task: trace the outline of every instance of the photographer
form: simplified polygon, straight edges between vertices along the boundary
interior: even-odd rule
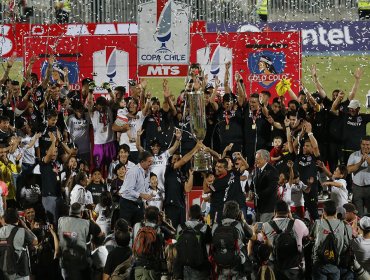
[[[173,238],[175,234],[175,230],[165,219],[163,212],[160,212],[155,206],[150,206],[145,209],[144,221],[135,224],[133,234],[133,252],[135,257],[134,264],[134,269],[135,279],[148,279],[144,276],[146,275],[154,280],[159,280],[161,277],[161,273],[167,269],[167,264],[164,255],[164,250],[165,240]]]
[[[63,279],[85,279],[85,275],[90,275],[89,271],[87,246],[86,244],[90,235],[94,237],[100,236],[102,233],[100,227],[92,220],[90,215],[90,220],[86,220],[82,218],[83,210],[82,205],[76,202],[71,205],[69,214],[71,215],[67,217],[61,217],[58,222],[58,233],[60,241],[61,256],[60,263],[62,270]]]
[[[23,219],[20,218],[16,209],[8,208],[5,212],[3,217],[5,222],[4,226],[0,228],[0,240],[2,244],[6,243],[10,245],[6,250],[0,251],[5,254],[5,255],[15,253],[17,258],[15,259],[10,258],[11,260],[17,262],[7,262],[6,267],[1,267],[0,274],[0,279],[16,279],[29,276],[30,272],[28,264],[29,263],[26,246],[36,246],[38,243],[37,238],[27,226]],[[9,258],[6,259],[9,261]]]
[[[247,224],[237,202],[233,201],[229,201],[225,203],[223,210],[223,218],[221,222],[213,225],[212,232],[213,237],[210,252],[211,258],[216,266],[216,272],[219,277],[218,279],[245,279],[246,275],[250,274],[252,267],[247,253],[247,249],[245,245],[246,239],[251,237],[253,232],[251,228]]]
[[[272,244],[274,271],[277,279],[300,279],[303,277],[303,273],[301,269],[302,255],[302,239],[309,235],[308,227],[299,219],[292,219],[288,204],[284,201],[280,200],[275,204],[274,216],[273,220],[263,224],[263,231],[269,241],[270,247]],[[280,245],[277,237],[284,231],[289,232],[293,232],[294,234],[296,245],[294,248],[286,248],[285,252],[278,251],[277,249]]]
[[[32,231],[36,236],[38,240],[38,244],[32,252],[31,257],[31,261],[32,273],[36,280],[40,279],[60,279],[61,276],[60,272],[60,268],[58,263],[59,247],[59,242],[57,234],[54,229],[54,227],[52,224],[42,225],[36,222],[34,227]]]

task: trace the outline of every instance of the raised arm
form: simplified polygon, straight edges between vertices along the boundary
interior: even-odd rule
[[[321,83],[318,78],[317,74],[317,70],[315,65],[311,65],[311,76],[313,81],[320,96],[323,98],[327,97],[327,95]]]
[[[299,100],[297,96],[293,91],[290,86],[288,89],[288,93],[291,99],[296,101],[299,102]]]
[[[194,148],[189,152],[186,154],[179,160],[174,164],[174,169],[178,169],[180,168],[188,162],[189,162],[194,155],[195,153],[199,151],[199,149],[203,147],[203,144],[200,142],[198,142]]]
[[[8,78],[9,76],[10,71],[14,63],[16,56],[16,54],[14,54],[8,59],[7,63],[7,67],[5,69],[3,76],[0,81],[0,85],[3,85]]]
[[[42,88],[45,89],[46,89],[50,79],[52,72],[53,63],[55,62],[55,57],[54,55],[50,55],[50,57],[48,59],[48,64],[46,73],[44,78],[41,84]]]
[[[163,91],[164,99],[167,103],[168,105],[168,109],[170,112],[171,110],[172,116],[176,116],[177,112],[176,108],[175,107],[171,98],[171,95],[168,84],[168,81],[169,80],[165,79],[163,81]]]
[[[217,94],[219,86],[220,86],[220,82],[217,76],[215,79],[215,86],[210,97],[209,101],[214,111],[217,111],[219,108],[219,106],[217,102],[216,101]]]
[[[56,139],[55,135],[51,132],[48,133],[48,134],[50,138],[51,142],[51,144],[44,158],[44,162],[46,163],[50,163],[54,154],[55,154],[56,150]]]
[[[139,152],[143,152],[144,150],[144,149],[141,144],[141,137],[144,131],[144,129],[140,128],[137,132],[136,142],[136,146]]]
[[[189,175],[184,187],[186,193],[188,193],[192,190],[193,186],[193,171],[191,168],[189,171]]]
[[[355,81],[351,90],[348,97],[349,100],[353,100],[355,97],[358,90],[359,85],[361,78],[363,74],[363,69],[361,68],[357,68],[354,73],[353,75],[355,79]]]
[[[177,149],[178,149],[180,145],[181,137],[182,133],[180,129],[175,128],[175,138],[176,136],[175,142],[168,150],[169,154],[172,156]]]
[[[243,80],[239,72],[236,72],[235,75],[235,79],[237,87],[237,97],[238,105],[241,107],[243,107],[244,104],[246,99],[246,93],[245,86],[243,82]]]
[[[344,98],[344,92],[340,91],[342,92],[339,92],[337,97],[333,103],[331,108],[330,112],[337,116],[339,115],[338,107],[340,103],[341,103]]]
[[[231,93],[231,89],[229,84],[230,70],[231,62],[226,62],[225,67],[224,85],[224,89],[225,93]]]
[[[292,186],[294,179],[294,171],[293,166],[294,164],[290,159],[287,163],[287,165],[289,169],[289,185]]]
[[[313,149],[313,152],[316,157],[319,157],[320,155],[320,153],[317,141],[312,131],[312,127],[311,123],[307,122],[305,122],[305,128],[311,144]]]
[[[288,147],[289,153],[293,153],[294,151],[292,138],[291,133],[290,124],[290,120],[286,117],[285,116],[284,123],[286,131],[286,139],[287,137]]]
[[[30,59],[29,63],[27,67],[25,75],[21,86],[24,87],[25,87],[30,80],[31,76],[32,69],[35,62],[37,58],[36,55],[32,55]]]
[[[140,93],[140,106],[144,106],[143,105],[145,101],[146,94],[147,88],[147,80],[144,78],[140,78],[139,81],[139,85],[141,90]]]
[[[308,101],[311,106],[312,107],[313,107],[315,112],[319,112],[321,108],[320,105],[321,104],[318,104],[316,100],[306,88],[304,88],[304,91],[306,95]]]

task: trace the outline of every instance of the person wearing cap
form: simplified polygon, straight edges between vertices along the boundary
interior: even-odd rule
[[[83,211],[83,207],[80,203],[76,202],[70,205],[69,216],[59,218],[58,223],[58,235],[60,242],[60,248],[61,254],[60,263],[63,279],[85,279],[85,276],[90,274],[87,256],[87,244],[90,236],[97,237],[102,235],[100,227],[91,219],[87,220],[82,218]]]
[[[354,204],[350,203],[347,203],[343,205],[343,207],[345,210],[345,221],[352,227],[353,237],[357,237],[358,233],[358,223],[360,219],[357,215],[358,213],[358,212]]]
[[[351,242],[352,249],[355,255],[356,259],[367,272],[370,273],[370,217],[366,216],[365,216],[360,219],[359,224],[359,229],[360,235],[356,238],[354,238]]]
[[[347,165],[348,173],[352,174],[353,188],[353,195],[352,202],[355,204],[359,214],[359,216],[363,216],[365,206],[369,212],[370,206],[370,172],[367,171],[370,165],[370,159],[369,155],[370,151],[370,136],[367,135],[361,138],[360,145],[360,150],[352,153],[349,157]]]
[[[342,111],[338,111],[338,107],[337,104],[344,98],[344,93],[340,92],[336,100],[333,104],[331,111],[339,117],[342,121],[342,151],[343,155],[342,163],[346,164],[350,154],[360,149],[360,144],[358,140],[366,135],[366,127],[370,120],[370,114],[365,114],[360,112],[361,105],[359,101],[354,99],[350,101],[347,110]]]
[[[324,106],[325,111],[336,111],[334,115],[328,113],[326,121],[327,122],[326,127],[328,146],[328,158],[330,170],[333,171],[338,163],[340,159],[341,155],[341,149],[343,129],[343,120],[335,115],[339,115],[339,112],[344,111],[352,100],[355,98],[363,72],[362,68],[357,68],[354,72],[353,76],[355,80],[351,90],[348,95],[348,99],[344,100],[344,92],[340,89],[336,89],[332,91],[331,100],[326,93],[325,90],[320,82],[318,77],[317,72],[316,66],[312,65],[311,70],[311,74],[318,93],[322,100],[322,103]]]

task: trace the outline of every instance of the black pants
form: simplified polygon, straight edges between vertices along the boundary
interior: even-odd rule
[[[133,201],[122,198],[120,198],[120,218],[122,218],[126,220],[131,226],[132,227],[137,223],[142,221],[144,217],[144,205],[141,201],[141,203],[137,203]]]
[[[181,207],[173,205],[166,205],[164,208],[166,216],[166,217],[170,219],[174,228],[177,229],[178,225],[185,223],[186,219],[186,212],[184,207]]]
[[[306,208],[309,213],[311,220],[316,221],[314,220],[319,219],[319,216],[317,207],[318,199],[318,195],[316,191],[315,193],[311,193],[307,194],[304,195],[305,205]]]

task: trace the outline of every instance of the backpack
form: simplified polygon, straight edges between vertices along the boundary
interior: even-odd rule
[[[14,238],[19,228],[15,226],[11,231],[8,238],[0,238],[0,279],[3,279],[3,271],[10,275],[12,274],[16,274],[20,276],[28,276],[30,273],[29,260],[28,255],[26,249],[22,249],[21,255],[18,257],[13,244]]]
[[[66,243],[66,247],[62,249],[61,255],[62,257],[62,267],[67,266],[65,267],[72,266],[77,266],[84,267],[88,265],[88,254],[86,249],[80,246],[78,246],[77,241],[77,237],[74,232],[70,233],[71,232],[63,232],[63,237]]]
[[[133,248],[133,252],[135,257],[146,260],[158,260],[161,258],[163,247],[161,243],[161,238],[158,232],[158,227],[146,226],[142,223],[140,228],[134,241]]]
[[[345,223],[343,221],[344,225],[344,231],[349,242],[348,246],[345,251],[342,251],[340,258],[339,266],[342,268],[346,268],[349,269],[353,266],[355,258],[354,252],[353,250],[350,242],[351,238],[349,235],[347,227]]]
[[[0,271],[11,275],[16,273],[16,265],[17,259],[15,249],[13,245],[14,238],[19,228],[15,227],[11,230],[11,232],[8,238],[0,238]]]
[[[337,240],[334,232],[328,220],[326,218],[325,220],[328,225],[330,229],[330,232],[322,243],[320,248],[318,254],[321,264],[329,264],[338,265],[339,256],[337,246],[336,247]]]
[[[232,268],[240,264],[240,260],[239,253],[240,249],[238,244],[239,238],[239,233],[235,226],[239,223],[236,220],[229,225],[224,225],[222,224],[218,226],[214,232],[212,240],[212,254],[213,260],[216,264],[218,266],[222,268]]]
[[[203,243],[201,229],[204,225],[200,223],[193,228],[189,227],[184,224],[180,225],[182,232],[177,238],[176,248],[177,254],[177,260],[179,264],[183,266],[198,267],[202,265],[206,259],[204,255],[205,247]]]
[[[111,275],[109,279],[112,280],[126,280],[130,279],[132,257],[131,256],[123,262],[117,266]]]
[[[270,221],[269,223],[276,233],[277,234],[274,239],[273,244],[273,252],[272,252],[274,259],[274,265],[279,269],[287,269],[299,266],[301,262],[301,254],[298,249],[297,242],[296,238],[293,231],[293,228],[295,220],[290,220],[285,230],[280,230],[275,221]]]

